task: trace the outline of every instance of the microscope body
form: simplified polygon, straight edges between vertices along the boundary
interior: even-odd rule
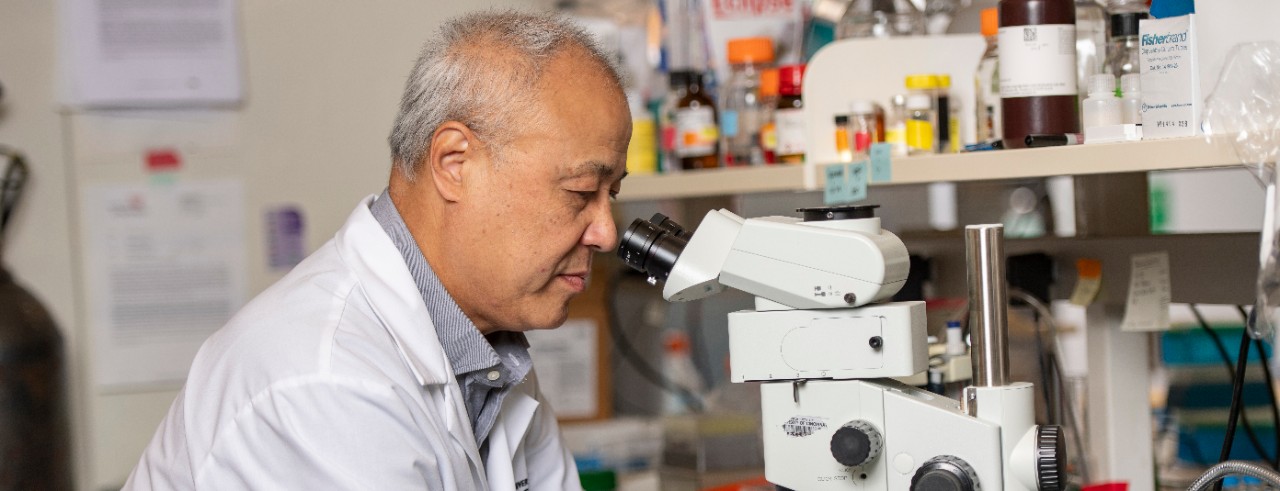
[[[665,281],[663,296],[672,301],[698,300],[730,287],[756,295],[756,309],[729,314],[730,366],[732,382],[760,381],[766,480],[793,490],[990,491],[1057,490],[1061,467],[1054,452],[1061,452],[1061,441],[1034,424],[1032,384],[1022,383],[966,388],[964,403],[899,383],[892,377],[908,377],[928,369],[924,302],[886,302],[905,282],[909,265],[906,247],[898,237],[880,228],[879,220],[862,212],[851,216],[829,211],[815,216],[806,209],[807,221],[784,216],[745,220],[722,209],[709,212],[693,235],[658,215],[658,227],[639,219],[624,236],[620,254],[629,265],[649,273],[653,282]]]

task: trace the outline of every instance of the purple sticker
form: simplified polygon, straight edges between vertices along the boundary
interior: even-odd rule
[[[280,270],[285,270],[293,268],[305,257],[306,251],[304,233],[305,228],[301,211],[296,206],[282,206],[267,211],[266,216],[268,264],[271,269]]]

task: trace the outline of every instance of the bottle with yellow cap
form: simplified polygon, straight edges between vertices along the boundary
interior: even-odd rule
[[[937,130],[939,124],[939,120],[936,94],[938,86],[938,78],[933,74],[914,74],[906,76],[905,85],[908,90],[906,101],[907,106],[906,137],[910,155],[938,153],[940,146]]]
[[[727,84],[721,92],[721,147],[724,166],[761,165],[765,164],[765,156],[760,141],[760,133],[764,123],[764,116],[760,95],[761,73],[769,68],[774,59],[773,40],[768,37],[730,39],[727,46],[728,58],[732,71]]]

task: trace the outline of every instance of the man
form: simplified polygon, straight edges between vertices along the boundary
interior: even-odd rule
[[[362,201],[336,236],[279,282],[260,294],[200,348],[185,386],[124,488],[129,489],[309,489],[554,490],[579,488],[577,474],[549,408],[539,392],[521,330],[555,328],[567,318],[567,301],[586,287],[593,252],[612,250],[618,242],[610,208],[623,176],[631,123],[618,73],[582,30],[552,16],[506,12],[474,14],[449,22],[424,49],[408,81],[390,140],[394,163],[387,192]]]

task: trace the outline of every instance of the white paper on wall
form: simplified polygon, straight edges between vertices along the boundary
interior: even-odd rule
[[[237,180],[223,179],[156,184],[98,184],[84,187],[81,198],[85,247],[86,295],[95,381],[98,388],[124,388],[182,382],[201,343],[243,305],[246,293],[246,270],[243,184]]]
[[[530,346],[529,350],[537,371],[539,385],[543,394],[549,401],[557,417],[566,419],[587,418],[597,416],[599,412],[598,359],[597,347],[598,331],[596,322],[585,319],[570,319],[563,325],[553,330],[530,331],[526,333]]]
[[[233,104],[242,100],[243,94],[235,0],[163,1],[109,0],[61,0],[59,33],[62,49],[61,60],[63,103],[79,107],[122,107],[163,106],[201,107]]]

